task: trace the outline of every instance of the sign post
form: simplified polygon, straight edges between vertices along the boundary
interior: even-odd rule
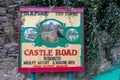
[[[35,73],[31,73],[31,80],[35,80]]]
[[[74,73],[70,72],[68,74],[68,80],[73,80],[73,74]]]
[[[35,72],[70,72],[69,75],[69,80],[72,80],[72,72],[80,71],[84,71],[85,68],[84,65],[84,21],[83,19],[84,13],[82,8],[76,8],[69,10],[65,8],[53,8],[53,9],[46,7],[20,7],[19,30],[19,66],[18,71],[21,72],[34,72],[30,75],[32,75],[32,80],[35,80]]]

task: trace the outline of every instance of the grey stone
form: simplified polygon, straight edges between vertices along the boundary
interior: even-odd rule
[[[0,24],[0,27],[2,27],[4,31],[4,27],[8,27],[9,26],[9,22],[5,21],[7,22],[0,22],[1,26]]]
[[[13,54],[8,53],[6,57],[10,58],[11,57],[16,59],[17,57],[18,59],[18,53],[15,54],[15,52],[11,53]]]
[[[29,0],[23,1],[25,0],[16,0],[15,3],[19,5],[23,5],[29,3]]]
[[[4,27],[4,32],[6,33],[8,41],[13,42],[14,40],[13,41],[14,33],[15,32],[13,27]]]
[[[105,59],[101,60],[101,63],[99,63],[100,65],[99,70],[98,68],[98,73],[100,73],[106,70],[111,66],[111,62],[109,62]]]
[[[26,80],[31,80],[31,78],[27,78]]]
[[[14,19],[13,18],[9,18],[8,22],[9,20],[9,23],[14,23]],[[11,27],[13,27],[12,25]],[[15,15],[14,14],[14,16],[15,16]]]
[[[4,32],[8,34],[14,31],[13,27],[4,27]]]
[[[8,17],[4,16],[0,16],[0,22],[4,22],[8,21]]]
[[[14,5],[9,5],[8,8],[11,9],[9,8],[14,8],[18,7],[18,4],[12,4]]]
[[[14,50],[14,54],[16,49],[17,49],[17,46],[13,46],[9,48],[9,51],[13,53]]]
[[[0,58],[5,58],[6,56],[6,52],[8,52],[3,49],[0,49]]]
[[[5,15],[9,18],[12,18],[13,20],[14,16],[15,15],[10,14]]]
[[[0,0],[0,7],[5,7],[6,6],[6,2],[2,0]]]
[[[0,57],[0,63],[1,61],[0,66],[0,80],[24,80],[25,79],[25,75],[21,73],[22,74],[18,73],[18,69],[17,65],[18,67],[17,59],[10,58],[2,59]]]
[[[3,28],[4,27],[0,27],[0,34],[3,34],[4,33]],[[2,24],[1,22],[0,24]]]
[[[0,45],[3,45],[5,42],[5,36],[4,35],[0,35]]]
[[[0,8],[0,15],[6,15],[6,12],[7,8],[1,7]]]
[[[116,59],[120,59],[120,46],[115,46],[117,47],[113,47],[111,50],[112,58],[114,62],[118,60]]]
[[[8,13],[13,14],[15,13],[15,8],[9,8],[8,11]]]
[[[18,44],[13,42],[13,43],[4,44],[4,48],[7,49],[8,49],[15,47],[13,48],[17,48]],[[13,50],[14,49],[12,49],[12,50]]]
[[[7,56],[9,57],[13,57],[17,58],[18,55],[15,53],[18,53],[18,48],[17,50],[18,46],[17,48],[18,44],[16,43],[9,43],[4,45],[4,50],[5,48],[8,52]]]
[[[4,27],[0,27],[0,30],[4,29],[2,28]]]
[[[14,27],[13,24],[14,22],[11,18],[11,22],[9,22],[9,27]],[[10,20],[9,19],[9,21],[10,21]]]
[[[18,18],[16,18],[14,22],[14,26],[17,27],[18,27]]]
[[[6,4],[7,6],[12,5],[14,5],[14,0],[6,0]]]

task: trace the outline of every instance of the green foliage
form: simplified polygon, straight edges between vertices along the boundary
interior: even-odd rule
[[[37,6],[47,6],[51,7],[51,6],[68,7],[83,7],[85,12],[85,40],[86,56],[86,62],[89,63],[93,62],[98,60],[99,62],[100,52],[100,47],[109,49],[112,48],[117,41],[119,38],[120,40],[120,4],[120,0],[31,0],[30,3],[30,5]],[[103,43],[101,39],[101,33],[104,31],[106,31],[109,35],[111,37],[108,41],[107,43]],[[106,53],[108,53],[107,51]]]

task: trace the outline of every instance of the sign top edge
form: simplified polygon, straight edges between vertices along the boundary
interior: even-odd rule
[[[20,11],[36,11],[49,12],[79,12],[83,13],[84,11],[84,9],[82,8],[72,8],[58,7],[51,8],[49,7],[41,7],[31,6],[33,7],[25,6],[20,6]]]

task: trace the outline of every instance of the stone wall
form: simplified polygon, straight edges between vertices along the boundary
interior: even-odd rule
[[[18,73],[18,69],[17,71],[18,65],[17,61],[18,55],[18,37],[17,39],[18,35],[18,21],[19,7],[21,4],[25,4],[27,3],[23,1],[25,0],[0,0],[0,80],[24,80],[24,79],[26,80],[25,74]]]
[[[17,13],[18,15],[18,9],[20,2],[16,0],[12,1],[14,0],[0,0],[0,43],[1,41],[0,46],[0,53],[1,51],[0,57],[2,58],[11,57],[15,56],[13,57],[17,57],[17,54],[14,53],[19,53],[16,51],[19,51],[15,48],[17,48],[17,33],[18,35],[17,31],[18,32],[17,28],[18,26],[17,21],[18,23]]]
[[[19,6],[24,5],[22,4],[26,4],[29,2],[26,0],[0,0],[0,80],[30,80],[30,74],[28,73],[18,73],[17,69],[18,67],[18,60],[17,62],[18,54],[18,47],[17,49],[18,43],[18,37],[17,39],[18,33],[18,22]],[[89,80],[91,76],[94,76],[96,72],[96,74],[97,74],[107,69],[111,64],[111,62],[105,60],[107,59],[104,56],[105,52],[103,51],[101,55],[102,56],[101,60],[102,58],[101,64],[100,62],[99,72],[97,72],[95,71],[95,67],[97,63],[96,64],[92,64],[94,65],[93,68],[92,68],[84,73],[74,73],[74,80]],[[37,80],[67,80],[68,76],[67,73],[36,73]],[[113,60],[116,61],[117,57],[118,55],[119,57],[120,49],[119,51],[120,46],[114,48],[110,51],[113,53]],[[107,33],[103,33],[103,40],[106,40],[108,37],[109,36],[105,34]]]

